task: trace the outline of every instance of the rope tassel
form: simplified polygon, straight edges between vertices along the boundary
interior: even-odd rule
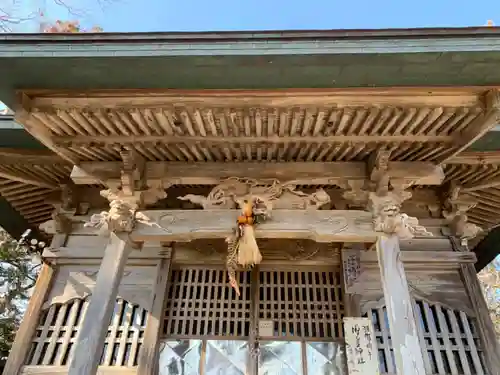
[[[238,218],[237,223],[237,227],[233,236],[227,238],[228,246],[227,266],[229,274],[230,284],[238,296],[240,295],[239,286],[235,277],[235,271],[238,269],[248,269],[261,262],[262,257],[256,241],[254,225],[264,220],[268,217],[266,210],[257,210],[258,199],[250,201],[245,200],[242,205],[242,213]]]
[[[238,264],[244,267],[247,266],[252,266],[258,264],[262,261],[262,256],[259,249],[256,241],[254,228],[253,225],[245,225],[241,228],[242,234],[238,243]]]

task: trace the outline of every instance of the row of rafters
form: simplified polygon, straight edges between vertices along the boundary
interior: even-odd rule
[[[376,149],[383,147],[391,149],[392,160],[442,162],[465,148],[495,125],[499,109],[498,90],[470,89],[386,89],[272,91],[205,91],[201,92],[159,91],[114,91],[78,92],[27,91],[20,94],[22,106],[15,116],[31,133],[67,160],[74,162],[119,160],[119,151],[124,144],[134,149],[147,160],[195,162],[208,161],[313,161],[318,162],[363,160]]]
[[[30,224],[37,225],[49,219],[53,210],[54,196],[58,194],[61,182],[68,181],[72,166],[57,155],[49,151],[10,149],[0,148],[0,195],[6,199],[14,209],[20,213]]]

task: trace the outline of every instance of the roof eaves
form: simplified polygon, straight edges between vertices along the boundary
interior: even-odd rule
[[[313,54],[330,55],[355,54],[435,53],[458,52],[500,52],[500,33],[489,37],[465,36],[453,38],[423,38],[415,37],[411,38],[373,39],[325,39],[289,40],[271,39],[235,41],[227,40],[156,40],[152,39],[144,40],[108,40],[96,38],[59,39],[55,37],[44,42],[39,41],[30,43],[20,41],[16,43],[5,39],[0,39],[0,54],[1,58],[44,57],[144,57],[163,56],[168,57],[191,56],[243,56],[276,55],[309,55]]]
[[[90,41],[101,41],[127,42],[134,41],[143,42],[150,41],[191,42],[231,40],[235,41],[256,40],[271,40],[322,39],[363,39],[424,38],[491,37],[500,36],[500,27],[468,27],[464,28],[419,28],[397,29],[343,29],[321,30],[294,30],[232,31],[181,32],[157,32],[135,33],[95,33],[55,34],[51,33],[27,34],[0,34],[0,42],[6,43],[11,42],[16,43],[49,42],[53,43],[59,41],[67,42]]]

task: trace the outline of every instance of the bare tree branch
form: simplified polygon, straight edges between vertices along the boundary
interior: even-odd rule
[[[15,9],[26,9],[31,3],[27,4],[29,0],[11,0],[11,4],[5,4],[5,0],[0,0],[2,3],[0,6],[0,32],[8,33],[13,31],[15,25],[19,25],[29,21],[32,21],[44,15],[44,9],[38,9],[28,14],[21,14]],[[72,16],[77,20],[88,16],[89,12],[85,9],[72,4],[70,0],[50,0],[56,5],[62,8],[71,16]],[[49,26],[45,32],[70,33],[79,32],[85,32],[79,28],[78,21],[71,21],[71,25],[76,26],[76,29],[72,27],[60,28],[61,27],[52,28]],[[117,0],[93,0],[102,9],[106,6],[116,1]],[[91,32],[98,32],[103,30],[95,28]],[[69,24],[64,25],[69,26]]]

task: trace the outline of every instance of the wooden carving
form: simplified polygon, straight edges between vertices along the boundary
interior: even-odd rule
[[[403,202],[411,198],[412,194],[404,190],[411,184],[406,180],[398,180],[394,179],[390,180],[387,173],[390,154],[388,150],[378,150],[369,158],[367,182],[362,183],[359,181],[347,181],[346,185],[347,191],[342,195],[346,199],[352,201],[365,207],[372,213],[374,231],[391,235],[395,234],[402,239],[409,239],[415,236],[433,236],[423,226],[419,225],[417,218],[409,216],[401,212],[401,207]]]
[[[263,238],[258,241],[260,253],[268,260],[292,260],[296,261],[313,260],[320,258],[328,258],[333,260],[338,258],[341,244],[333,242],[321,243],[312,240],[302,239],[292,240],[283,239],[279,240],[266,238]],[[195,240],[183,246],[182,248],[178,247],[176,251],[176,257],[185,255],[191,258],[195,257],[196,259],[201,261],[208,258],[217,259],[222,259],[227,253],[227,247],[223,241],[219,239],[214,240],[206,239]]]
[[[476,206],[477,202],[473,200],[464,197],[460,197],[460,193],[461,187],[455,183],[451,183],[444,195],[443,208],[442,212],[443,216],[449,223],[449,227],[451,231],[451,235],[460,240],[461,245],[466,246],[469,240],[474,238],[484,230],[477,225],[468,222],[468,218],[466,212]]]
[[[433,236],[423,226],[419,225],[418,219],[407,215],[401,212],[401,206],[403,201],[411,197],[411,193],[402,191],[397,191],[393,190],[388,192],[384,195],[380,196],[375,193],[370,192],[368,196],[369,203],[368,207],[373,216],[374,231],[378,232],[382,232],[390,235],[395,234],[402,239],[410,239],[416,236]]]
[[[101,191],[101,195],[110,201],[110,210],[101,212],[101,213],[92,215],[89,222],[84,224],[85,227],[90,227],[97,228],[100,235],[109,235],[110,232],[132,232],[137,221],[148,223],[149,221],[147,216],[137,211],[139,207],[140,198],[136,196],[129,197],[125,196],[119,192],[115,192],[110,189]]]
[[[330,196],[322,189],[317,190],[315,193],[309,194],[296,190],[296,186],[293,182],[281,183],[277,179],[269,180],[258,180],[234,177],[226,180],[212,189],[208,196],[194,195],[190,194],[178,198],[181,200],[187,200],[195,204],[201,205],[205,209],[234,209],[241,207],[241,203],[245,200],[249,201],[254,197],[259,199],[264,202],[268,210],[274,209],[290,209],[315,210],[330,202]]]
[[[123,148],[120,152],[123,162],[120,183],[100,192],[100,195],[107,199],[110,203],[110,210],[92,215],[89,222],[85,223],[86,227],[98,228],[100,235],[106,235],[112,232],[132,232],[137,221],[148,222],[148,218],[143,214],[137,212],[138,209],[167,197],[165,190],[161,182],[151,182],[148,188],[144,175],[145,163],[144,159],[133,150]]]

